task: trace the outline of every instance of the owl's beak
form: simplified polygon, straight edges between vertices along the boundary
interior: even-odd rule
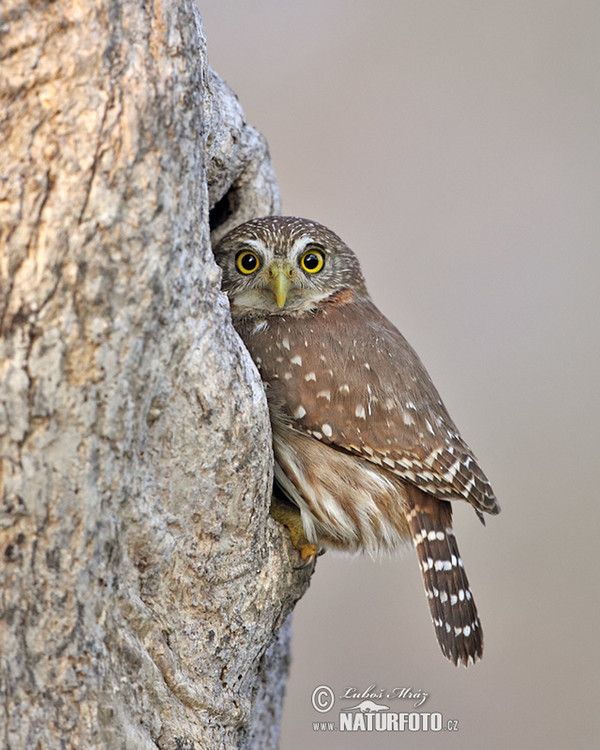
[[[269,286],[275,296],[279,308],[283,308],[285,304],[292,282],[294,271],[293,267],[288,263],[283,264],[274,264],[269,267]]]

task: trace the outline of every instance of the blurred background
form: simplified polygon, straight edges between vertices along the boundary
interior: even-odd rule
[[[252,3],[197,0],[207,33],[210,63],[238,94],[249,121],[267,137],[281,189],[284,212],[319,220],[337,232],[359,255],[373,298],[419,352],[452,415],[492,481],[504,512],[482,527],[466,504],[455,508],[455,530],[484,626],[486,649],[483,661],[467,670],[454,668],[438,651],[414,552],[383,562],[326,555],[319,559],[311,587],[294,614],[293,660],[287,693],[281,750],[333,748],[581,748],[599,747],[600,664],[598,430],[600,414],[600,4],[595,0],[458,1],[256,0]],[[394,734],[314,731],[313,722],[337,720],[338,709],[358,704],[339,698],[349,686],[362,691],[373,685],[386,690],[404,686],[430,694],[421,711],[437,711],[458,722],[458,732]],[[333,711],[319,715],[311,705],[311,693],[318,686],[329,685],[337,698]],[[392,711],[413,711],[411,701],[396,700]]]

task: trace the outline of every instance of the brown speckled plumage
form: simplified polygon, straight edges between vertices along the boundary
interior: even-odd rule
[[[418,356],[395,327],[378,310],[369,298],[356,256],[334,233],[317,223],[293,217],[268,217],[243,224],[224,237],[214,251],[223,271],[223,288],[230,298],[234,323],[257,365],[266,385],[273,426],[277,484],[300,509],[307,538],[321,545],[376,554],[396,548],[411,537],[417,551],[436,632],[443,651],[454,663],[470,663],[481,656],[483,642],[480,624],[452,530],[450,500],[465,499],[479,513],[498,513],[499,507],[485,475],[446,410]],[[249,254],[257,267],[249,272],[239,268],[240,253]],[[317,273],[305,270],[302,260],[310,255],[310,262],[324,261]],[[283,306],[272,290],[284,282]]]

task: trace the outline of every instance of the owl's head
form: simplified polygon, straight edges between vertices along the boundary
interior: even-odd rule
[[[367,297],[363,276],[356,256],[338,236],[321,224],[296,217],[270,216],[252,220],[237,227],[222,238],[214,250],[216,259],[223,271],[222,287],[229,297],[234,311],[239,314],[303,312],[311,310],[332,295],[345,289],[352,289],[357,296]]]

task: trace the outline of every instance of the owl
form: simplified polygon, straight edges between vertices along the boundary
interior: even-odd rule
[[[222,286],[230,301],[233,322],[258,368],[266,388],[272,426],[275,463],[275,490],[293,505],[294,511],[279,514],[305,558],[326,547],[375,555],[392,552],[411,539],[418,558],[436,635],[444,655],[454,663],[467,665],[482,657],[483,634],[452,526],[452,500],[467,500],[478,515],[499,513],[498,502],[472,451],[461,437],[421,361],[399,331],[380,312],[369,297],[356,255],[336,234],[317,222],[294,217],[270,216],[249,221],[228,233],[215,247],[215,256],[222,269]]]

